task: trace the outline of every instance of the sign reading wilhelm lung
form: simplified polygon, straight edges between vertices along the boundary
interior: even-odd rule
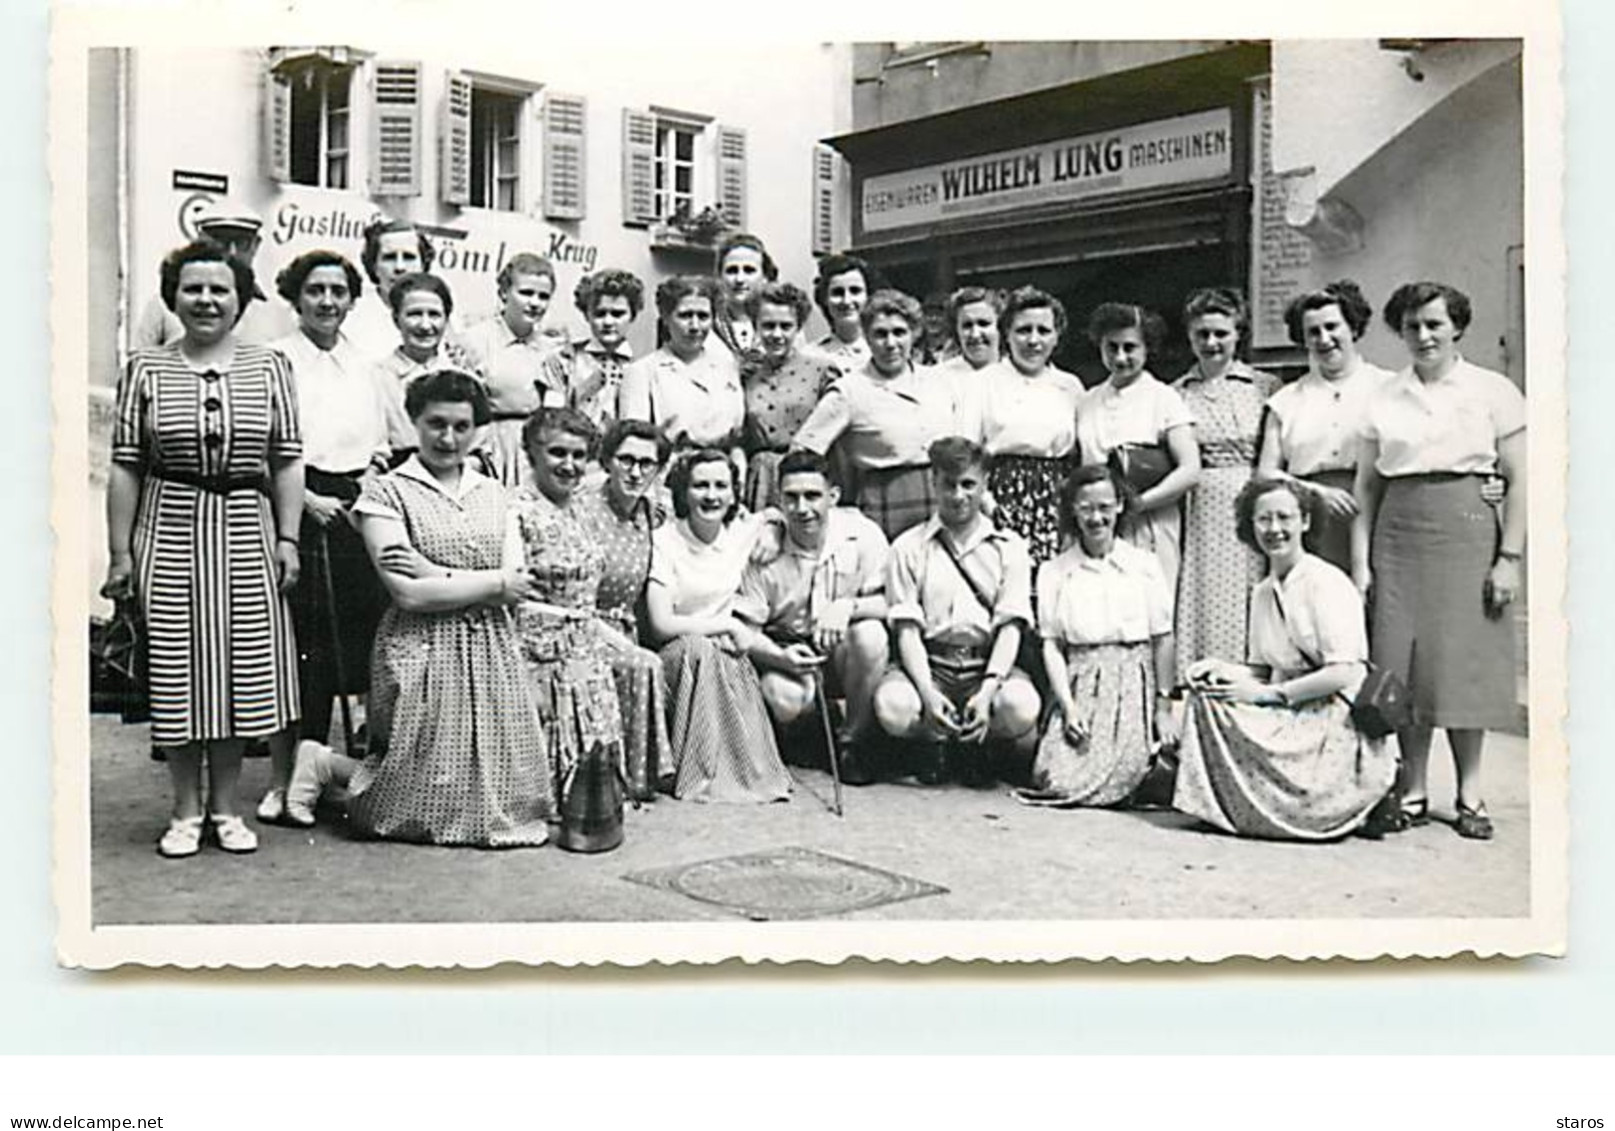
[[[1232,170],[1232,115],[1228,108],[1219,109],[1018,149],[871,177],[862,183],[862,229],[867,232],[914,226],[1049,203],[1226,177]]]

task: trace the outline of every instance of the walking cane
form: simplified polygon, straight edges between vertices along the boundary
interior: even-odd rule
[[[356,757],[355,746],[355,737],[349,700],[345,689],[347,685],[330,560],[328,531],[322,526],[319,530],[319,554],[331,647],[331,655],[337,686],[337,695],[340,705],[344,739],[344,753],[350,757]]]
[[[833,811],[838,818],[843,816],[843,797],[839,763],[839,752],[822,671],[814,674],[816,707],[824,732],[832,776],[834,801]]]

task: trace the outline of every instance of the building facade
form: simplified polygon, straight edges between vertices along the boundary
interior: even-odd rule
[[[1366,41],[1215,41],[859,44],[853,51],[852,130],[830,140],[851,168],[852,243],[898,285],[919,295],[963,285],[1037,285],[1061,298],[1073,322],[1057,360],[1092,383],[1104,370],[1079,330],[1093,306],[1108,299],[1142,303],[1164,314],[1172,330],[1166,355],[1152,366],[1165,378],[1191,363],[1178,312],[1188,291],[1206,285],[1238,286],[1251,297],[1253,360],[1291,370],[1303,360],[1285,334],[1282,311],[1293,295],[1334,278],[1354,277],[1378,305],[1399,282],[1428,277],[1455,283],[1475,297],[1476,321],[1467,345],[1471,359],[1520,378],[1523,302],[1519,272],[1523,210],[1519,42]],[[1396,340],[1377,327],[1364,344],[1372,359],[1392,367],[1405,363]]]

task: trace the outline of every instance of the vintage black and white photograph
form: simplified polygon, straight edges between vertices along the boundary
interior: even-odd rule
[[[57,29],[54,104],[58,589],[58,875],[63,961],[84,965],[900,958],[1214,957],[1562,953],[1565,907],[1563,287],[1556,54],[1519,19],[1510,34],[1219,38],[1061,38],[660,44],[645,28],[609,51],[466,26],[455,36],[226,41],[93,20],[82,10]]]

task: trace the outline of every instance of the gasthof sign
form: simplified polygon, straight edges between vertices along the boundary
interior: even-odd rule
[[[1232,113],[1224,108],[868,178],[862,184],[861,213],[864,231],[883,231],[1061,201],[1223,178],[1231,174],[1233,157]]]

